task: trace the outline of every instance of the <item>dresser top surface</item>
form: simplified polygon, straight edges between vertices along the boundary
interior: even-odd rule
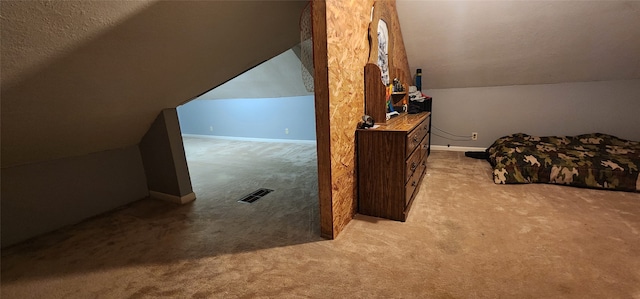
[[[409,114],[404,112],[397,116],[392,118],[385,123],[387,124],[383,124],[375,123],[380,127],[365,129],[368,131],[409,131],[419,124],[429,116],[432,112],[423,112],[415,114]]]

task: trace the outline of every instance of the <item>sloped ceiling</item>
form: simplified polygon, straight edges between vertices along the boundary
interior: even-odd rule
[[[75,156],[136,145],[162,109],[175,107],[300,43],[298,19],[307,1],[145,1],[61,1],[29,0],[25,1],[1,1],[2,69],[1,105],[2,167]]]
[[[411,69],[423,68],[423,88],[427,89],[573,82],[636,79],[640,78],[640,2],[636,1],[429,1],[397,0],[397,7],[407,54]]]
[[[93,2],[83,1],[1,1],[2,34],[0,46],[2,50],[2,87],[7,87],[50,63],[57,57],[61,56],[70,51],[84,41],[89,40],[129,18],[158,0],[140,0],[138,1],[97,1]]]
[[[1,1],[1,93],[2,167],[79,155],[137,144],[160,110],[181,104],[300,43],[297,22],[307,1],[66,1],[29,0],[25,1]],[[396,0],[410,68],[423,68],[423,84],[426,89],[631,79],[640,79],[640,1],[426,1]]]
[[[283,97],[289,97],[313,95],[313,92],[308,92],[302,80],[302,64],[300,58],[290,49],[275,57],[257,66],[211,90],[196,99],[201,100],[226,99],[274,98]]]

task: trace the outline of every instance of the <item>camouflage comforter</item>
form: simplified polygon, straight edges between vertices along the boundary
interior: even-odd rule
[[[597,188],[640,192],[639,170],[640,166],[640,142],[625,140],[609,135],[596,133],[576,136],[560,136],[536,137],[520,133],[499,138],[487,150],[489,157],[489,161],[493,167],[493,174],[494,182],[498,184],[517,183],[552,183],[591,188]]]

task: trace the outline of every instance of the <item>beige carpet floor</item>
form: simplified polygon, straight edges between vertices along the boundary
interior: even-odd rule
[[[324,240],[319,237],[319,226],[315,145],[288,143],[260,143],[186,137],[185,143],[194,189],[199,199],[183,207],[152,200],[142,200],[118,210],[2,250],[1,297],[6,298],[434,298],[640,298],[640,194],[584,189],[551,185],[496,185],[491,181],[490,166],[485,161],[466,158],[462,153],[433,151],[428,161],[428,170],[408,219],[405,223],[357,215],[336,240]],[[236,199],[258,188],[268,188],[276,190],[253,204],[236,203]]]

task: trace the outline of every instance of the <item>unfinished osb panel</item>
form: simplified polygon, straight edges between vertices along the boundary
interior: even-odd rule
[[[386,83],[381,80],[384,71],[379,66],[380,49],[378,45],[386,45],[388,58],[387,63],[387,72],[385,75],[389,83],[393,82],[397,77],[406,90],[411,83],[412,79],[409,73],[408,64],[405,53],[404,45],[399,26],[399,22],[393,1],[378,1],[374,3],[374,8],[369,26],[369,31],[370,49],[369,58],[364,70],[365,88],[365,113],[373,118],[376,123],[385,123],[387,105],[386,90],[387,88]],[[378,30],[381,23],[385,24],[388,31],[388,35],[384,42],[379,39]],[[407,92],[400,96],[393,96],[393,105],[399,105],[408,101]]]
[[[390,21],[391,25],[390,33],[393,44],[393,48],[391,53],[393,61],[394,70],[401,83],[408,89],[408,86],[414,85],[413,76],[410,72],[409,65],[404,44],[403,37],[400,26],[398,15],[396,10],[395,1],[381,1],[388,4],[386,8],[388,10],[391,17]],[[404,98],[408,101],[408,98]]]
[[[378,20],[383,20],[387,25],[389,33],[388,47],[390,79],[397,78],[407,89],[409,85],[413,85],[413,77],[410,71],[407,58],[399,21],[396,8],[395,0],[387,0],[383,1],[375,1],[371,25],[370,24],[371,44],[378,44],[377,29]],[[378,47],[372,47],[369,56],[368,63],[377,64]]]
[[[340,232],[353,217],[357,208],[355,150],[355,131],[358,123],[363,113],[364,101],[364,66],[368,59],[369,50],[368,35],[368,28],[373,0],[361,1],[330,0],[326,2],[328,75],[329,85],[329,115],[331,131],[331,167],[333,226],[333,237],[337,236]]]
[[[316,124],[318,148],[319,191],[322,235],[328,238],[335,238],[344,228],[357,211],[357,192],[355,148],[355,133],[357,125],[364,112],[364,68],[369,58],[369,47],[368,32],[374,0],[360,1],[328,0],[313,2],[314,57],[315,71]],[[384,1],[381,9],[390,10],[385,13],[392,16],[388,22],[389,33],[394,39],[395,46],[388,52],[395,62],[394,75],[399,77],[403,82],[408,82],[410,78],[394,1]]]
[[[333,226],[333,236],[337,236],[340,232],[352,218],[357,209],[355,150],[355,129],[363,113],[364,101],[364,84],[363,69],[368,57],[369,45],[367,36],[371,10],[374,1],[357,1],[351,2],[340,0],[327,1],[327,43],[329,78],[329,88],[330,98],[329,105],[331,128],[331,151]]]

